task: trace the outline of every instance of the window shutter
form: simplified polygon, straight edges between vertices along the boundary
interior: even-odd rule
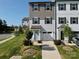
[[[38,24],[40,24],[40,18],[38,18]]]

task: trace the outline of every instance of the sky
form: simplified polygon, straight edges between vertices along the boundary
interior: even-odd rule
[[[9,26],[14,25],[16,25],[17,26],[22,24],[22,20],[24,17],[28,17],[29,15],[29,8],[28,4],[29,6],[28,2],[31,1],[48,1],[46,0],[0,0],[0,17],[2,20],[6,20],[6,21]]]

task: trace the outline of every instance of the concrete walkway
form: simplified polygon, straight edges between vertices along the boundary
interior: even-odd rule
[[[9,40],[10,40],[16,36],[12,35],[10,38],[0,41],[0,45],[1,44]]]
[[[42,44],[43,45],[42,48],[42,59],[61,59],[61,58],[56,46],[55,46],[53,41],[43,41]]]

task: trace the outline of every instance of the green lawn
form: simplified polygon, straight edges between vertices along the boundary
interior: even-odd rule
[[[24,38],[25,38],[23,34],[19,34],[21,35],[17,36],[14,38],[2,44],[0,44],[0,59],[9,59],[11,56],[16,55],[21,55],[21,52],[20,52],[23,45],[23,42]],[[33,48],[41,52],[41,48],[38,46],[39,47],[35,46],[30,46]],[[39,53],[36,57],[35,59],[41,59],[42,55],[41,57],[41,53]]]
[[[74,46],[66,46],[61,45],[57,46],[57,47],[61,55],[62,59],[79,59],[79,48],[78,48]]]
[[[19,52],[20,50],[21,45],[22,47],[23,38],[24,40],[24,35],[20,34],[22,35],[17,36],[14,38],[2,44],[0,44],[0,59],[9,59],[11,56],[17,54],[15,55],[20,54]]]

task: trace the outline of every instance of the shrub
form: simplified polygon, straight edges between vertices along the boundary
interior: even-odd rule
[[[61,45],[61,40],[54,40],[54,43],[57,45]]]
[[[24,44],[25,46],[32,45],[32,43],[30,39],[31,39],[33,34],[31,30],[27,29],[25,35],[27,40],[24,40]]]
[[[31,45],[33,45],[32,41],[30,40],[24,40],[23,44],[26,46]]]
[[[38,43],[42,43],[42,41],[40,40],[38,40]]]
[[[72,31],[70,27],[67,25],[65,25],[64,28],[63,33],[64,31],[64,36],[67,37],[71,36],[72,35]]]
[[[28,28],[25,34],[26,34],[26,39],[29,40],[32,38],[33,32],[30,30]]]

